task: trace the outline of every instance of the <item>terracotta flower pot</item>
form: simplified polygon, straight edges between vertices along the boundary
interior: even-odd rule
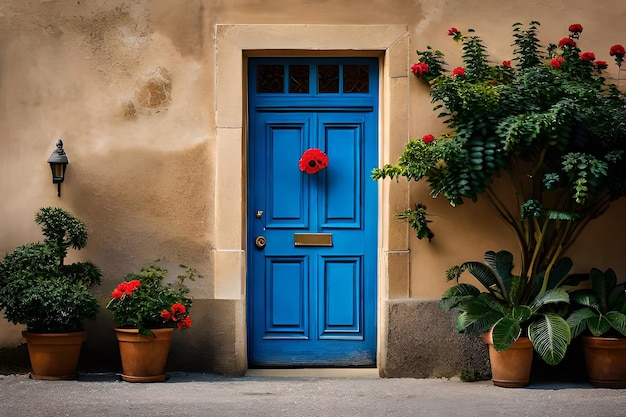
[[[129,382],[158,382],[163,381],[167,378],[165,372],[174,330],[173,328],[157,329],[151,329],[153,336],[148,336],[140,334],[137,329],[129,329],[115,328],[122,364],[122,379]]]
[[[597,337],[589,336],[582,336],[583,346],[589,382],[596,386],[612,388],[626,388],[626,338]]]
[[[492,378],[493,384],[497,386],[514,388],[527,386],[529,384],[533,354],[533,345],[527,337],[521,337],[507,349],[499,352],[493,347],[491,332],[483,334],[483,340],[489,347],[489,354],[492,372]]]
[[[23,330],[22,334],[26,340],[32,369],[31,377],[34,379],[45,380],[69,380],[76,379],[77,375],[77,371],[78,361],[82,344],[86,339],[86,332],[56,333],[49,334],[31,333]]]

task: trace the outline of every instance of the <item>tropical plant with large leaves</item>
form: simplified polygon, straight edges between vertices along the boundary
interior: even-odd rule
[[[626,336],[626,283],[617,284],[617,276],[611,267],[604,272],[594,267],[589,274],[590,288],[573,291],[570,295],[574,309],[566,320],[571,329],[572,337],[577,337],[586,331],[597,337],[602,336]]]
[[[510,252],[503,250],[498,252],[487,251],[484,256],[485,263],[472,261],[450,268],[446,273],[449,280],[456,280],[457,284],[445,292],[440,302],[440,307],[446,310],[456,309],[459,313],[456,324],[458,332],[484,333],[492,329],[493,346],[499,352],[512,345],[522,335],[528,336],[534,348],[545,362],[552,365],[559,363],[564,357],[571,339],[570,328],[563,317],[567,313],[570,300],[568,290],[580,280],[576,277],[568,275],[572,265],[570,258],[562,258],[556,261],[548,280],[544,270],[529,281],[519,275],[513,273],[514,267],[513,256]],[[474,276],[486,291],[482,291],[473,284],[458,282],[465,270]]]

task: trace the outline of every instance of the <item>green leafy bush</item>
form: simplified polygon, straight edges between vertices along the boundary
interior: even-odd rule
[[[88,289],[92,286],[100,283],[101,273],[98,267],[89,262],[81,262],[65,265],[64,260],[70,247],[77,249],[83,249],[87,243],[87,230],[85,224],[62,209],[47,207],[39,210],[35,217],[36,223],[41,225],[45,241],[25,244],[6,254],[0,263],[0,309],[4,309],[5,316],[10,322],[25,324],[28,331],[40,333],[61,333],[83,330],[84,319],[95,319],[98,309],[98,302]]]

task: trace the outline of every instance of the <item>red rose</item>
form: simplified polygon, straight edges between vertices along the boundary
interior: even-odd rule
[[[461,76],[465,75],[465,69],[462,67],[457,67],[453,70],[452,75],[455,76]]]
[[[580,58],[585,61],[594,61],[595,59],[595,54],[592,52],[584,52],[580,54]]]
[[[571,24],[569,27],[569,31],[577,34],[582,32],[583,30],[583,28],[581,24],[575,23],[577,24]]]
[[[608,67],[608,65],[606,61],[600,60],[598,60],[594,62],[594,63],[598,69],[607,69]]]
[[[424,143],[429,143],[435,140],[434,136],[431,134],[427,134],[423,136],[422,139]]]
[[[615,44],[617,45],[613,45],[610,49],[610,55],[613,56],[623,57],[626,53],[625,47],[619,44]]]
[[[304,152],[299,162],[299,166],[300,170],[305,172],[309,174],[313,174],[324,168],[328,166],[328,156],[317,148],[311,148]]]
[[[425,74],[429,73],[429,65],[423,62],[419,62],[412,65],[411,69],[412,73],[417,77],[421,77]]]
[[[576,46],[576,42],[572,39],[568,37],[566,38],[562,38],[559,42],[558,46],[561,47],[566,47],[564,46],[572,47],[572,48]]]
[[[457,28],[453,27],[452,26],[449,30],[448,28],[448,32],[447,32],[449,36],[455,36],[459,33],[460,33]]]
[[[565,59],[562,57],[556,57],[551,60],[551,66],[556,69],[559,69],[561,65],[561,64],[565,62]]]
[[[502,62],[502,66],[508,68],[512,67],[511,66],[511,62],[510,60],[506,60]]]

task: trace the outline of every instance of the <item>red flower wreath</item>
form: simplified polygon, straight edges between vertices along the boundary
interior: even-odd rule
[[[300,170],[305,172],[309,174],[313,174],[324,168],[328,167],[328,156],[318,148],[312,148],[305,151],[302,156],[299,162],[299,166]]]

